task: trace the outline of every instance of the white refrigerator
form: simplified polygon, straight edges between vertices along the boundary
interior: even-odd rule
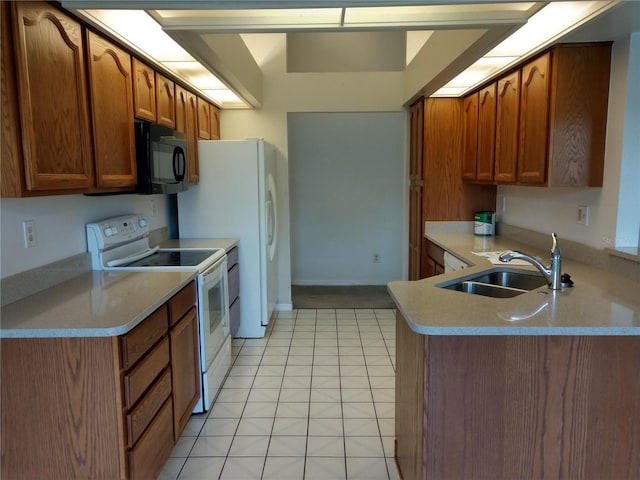
[[[178,222],[180,238],[238,238],[240,321],[235,337],[252,338],[262,338],[273,313],[277,297],[277,232],[276,157],[274,147],[263,140],[249,139],[238,141],[199,141],[199,184],[178,195]]]

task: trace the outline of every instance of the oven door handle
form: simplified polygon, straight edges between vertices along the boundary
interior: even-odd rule
[[[112,260],[107,262],[107,267],[115,267],[136,261],[151,255],[158,251],[159,246],[157,246],[152,248],[136,254],[126,257]]]
[[[206,279],[206,277],[213,273],[222,266],[223,263],[226,262],[227,257],[226,254],[217,261],[212,265],[205,270],[202,274],[205,279]]]

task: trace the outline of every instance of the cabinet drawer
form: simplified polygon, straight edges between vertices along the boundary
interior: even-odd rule
[[[172,401],[170,397],[162,407],[160,411],[134,448],[129,453],[129,476],[131,480],[157,478],[173,448],[174,444],[173,437]]]
[[[170,325],[172,326],[182,318],[196,302],[196,286],[195,282],[192,282],[186,286],[169,300],[168,304],[169,306],[169,311]]]
[[[122,359],[123,367],[127,369],[134,365],[159,339],[166,335],[168,330],[167,311],[166,305],[164,305],[153,313],[132,331],[121,337]]]
[[[231,305],[229,309],[230,327],[230,333],[232,337],[234,337],[239,328],[240,324],[240,301],[238,297]]]
[[[152,383],[153,381],[169,363],[169,343],[167,338],[166,338],[157,346],[128,374],[124,376],[124,388],[126,408],[131,408]]]
[[[227,262],[228,268],[230,268],[238,263],[238,247],[233,247],[232,249],[227,252]]]
[[[171,393],[171,369],[167,369],[140,402],[137,407],[126,416],[127,426],[128,447],[132,447],[150,423],[158,411]]]
[[[232,304],[239,295],[239,265],[236,265],[228,271],[228,286],[229,304]]]

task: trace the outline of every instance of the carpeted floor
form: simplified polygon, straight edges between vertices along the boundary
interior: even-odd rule
[[[382,309],[395,308],[395,305],[387,289],[387,285],[361,286],[306,286],[292,285],[292,296],[293,308],[298,309],[312,308],[317,309],[346,308],[377,308]]]

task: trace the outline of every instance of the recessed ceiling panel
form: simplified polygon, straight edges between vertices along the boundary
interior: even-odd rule
[[[386,71],[402,71],[405,66],[405,59],[406,37],[404,32],[398,31],[380,31],[376,32],[339,32],[323,33],[315,32],[287,34],[287,72],[363,72]]]

